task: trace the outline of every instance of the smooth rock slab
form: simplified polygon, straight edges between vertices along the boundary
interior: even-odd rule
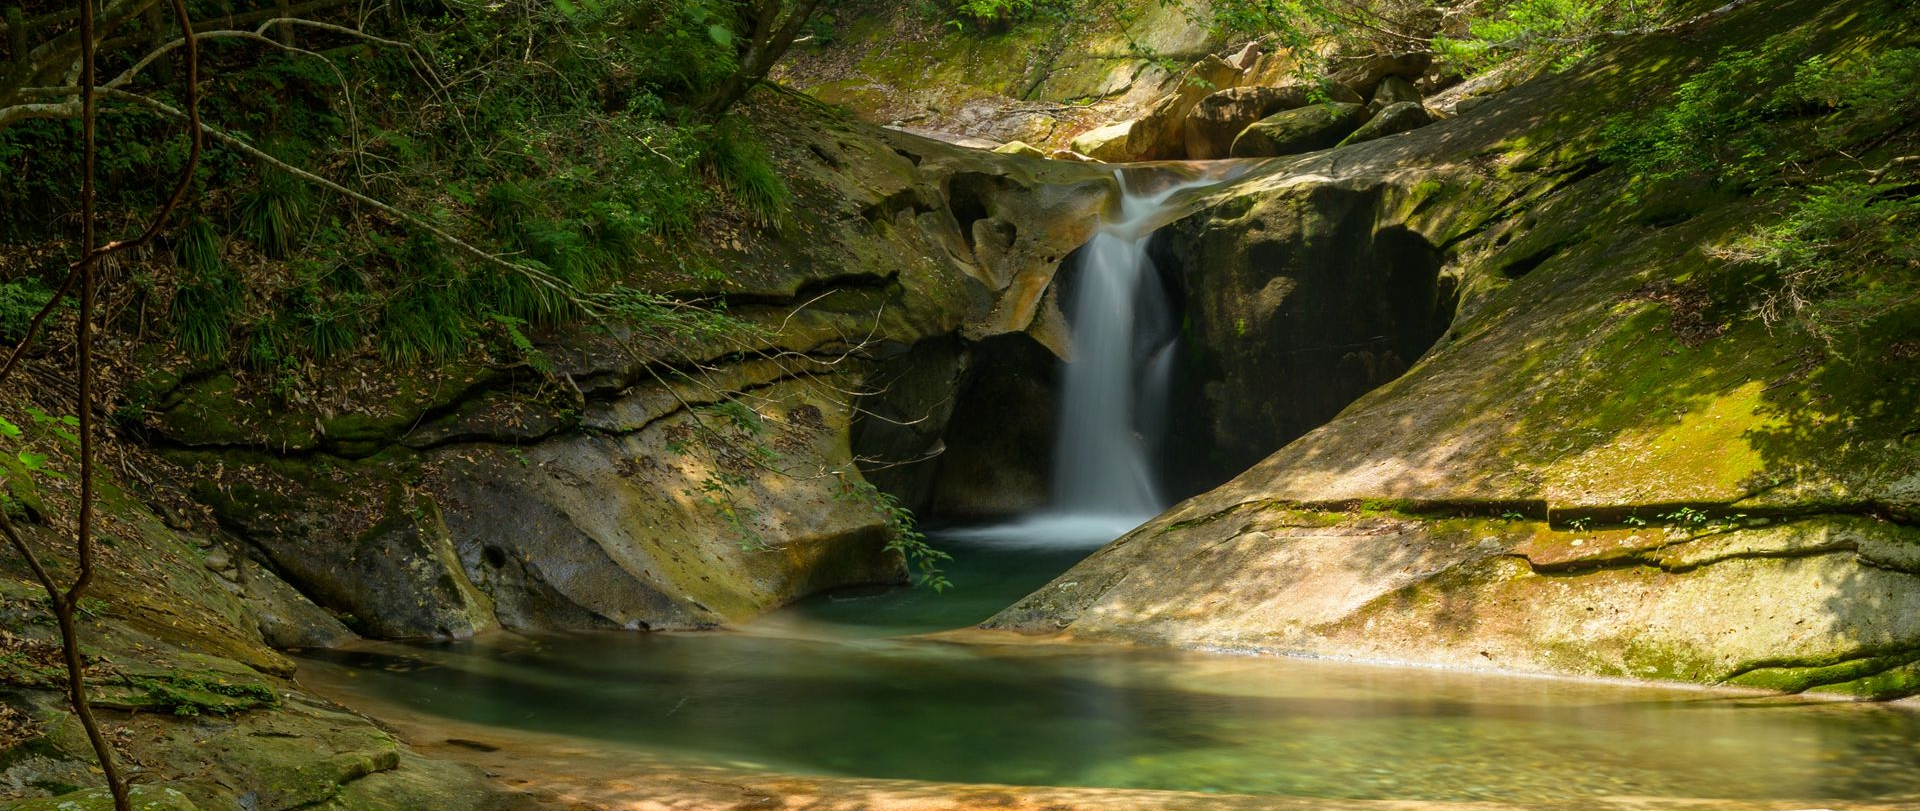
[[[1880,696],[1914,692],[1920,685],[1875,683],[1871,677],[1920,659],[1920,577],[1866,557],[1882,547],[1920,544],[1920,530],[1866,518],[1820,517],[1756,529],[1708,530],[1657,527],[1578,532],[1553,529],[1541,522],[1316,512],[1253,502],[1203,517],[1164,516],[1111,545],[988,623],[990,627],[1139,642],[1514,671],[1705,682],[1737,681],[1756,670],[1792,669],[1808,688],[1830,685],[1840,693]],[[1832,670],[1828,681],[1818,679],[1822,667],[1868,659],[1872,667]]]

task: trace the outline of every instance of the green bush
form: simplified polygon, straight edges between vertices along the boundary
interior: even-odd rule
[[[717,127],[709,150],[705,157],[706,165],[729,196],[748,216],[762,224],[778,225],[786,221],[790,213],[791,193],[765,148],[746,127],[731,119]]]

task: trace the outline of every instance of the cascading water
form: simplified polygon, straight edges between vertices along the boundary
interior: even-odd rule
[[[1219,182],[1220,178],[1175,179],[1138,189],[1124,171],[1115,173],[1122,191],[1118,213],[1082,250],[1078,275],[1066,308],[1072,331],[1071,359],[1064,367],[1051,507],[1014,523],[953,532],[954,537],[1031,546],[1083,546],[1105,544],[1148,519],[1165,507],[1154,480],[1151,450],[1165,422],[1177,321],[1147,250],[1148,236],[1162,222],[1167,202],[1180,191]]]

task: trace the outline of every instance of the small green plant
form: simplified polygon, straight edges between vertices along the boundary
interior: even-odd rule
[[[205,218],[195,218],[183,228],[175,248],[175,257],[182,274],[182,282],[173,296],[171,318],[176,338],[187,353],[204,358],[219,357],[227,351],[243,301],[242,289],[223,260],[219,235]]]
[[[263,169],[257,185],[242,202],[240,210],[244,232],[272,259],[289,259],[300,245],[299,233],[308,212],[313,207],[312,194],[307,185],[297,178],[275,169]]]
[[[1681,507],[1672,512],[1661,515],[1658,517],[1670,524],[1686,527],[1696,527],[1706,524],[1710,516],[1702,510],[1690,507]]]
[[[939,593],[952,586],[940,565],[952,559],[950,554],[931,545],[923,532],[918,529],[911,511],[907,509],[891,494],[883,492],[862,478],[842,472],[837,474],[841,483],[836,497],[862,504],[878,512],[884,519],[889,539],[885,549],[901,554],[915,572],[914,579],[917,584]]]
[[[1905,280],[1920,255],[1920,197],[1910,196],[1904,183],[1875,184],[1851,180],[1813,187],[1775,223],[1758,227],[1733,244],[1712,252],[1717,258],[1759,269],[1766,275],[1757,311],[1768,325],[1788,324],[1798,326],[1831,348],[1844,337],[1914,301],[1912,285]]]
[[[1593,524],[1593,520],[1591,517],[1583,516],[1568,520],[1568,525],[1574,532],[1579,533],[1587,532]]]
[[[1502,63],[1517,61],[1562,71],[1590,53],[1608,31],[1635,28],[1653,24],[1664,17],[1667,3],[1657,0],[1497,0],[1469,5],[1464,38],[1434,37],[1434,50],[1451,62],[1471,72],[1482,72]]]
[[[1637,528],[1645,527],[1649,524],[1645,519],[1641,518],[1636,515],[1630,515],[1622,520],[1626,525]]]
[[[732,118],[716,127],[705,160],[707,167],[728,195],[742,211],[761,224],[776,226],[784,225],[790,217],[792,195],[768,152],[749,129]]]
[[[1519,521],[1526,520],[1526,515],[1515,511],[1502,512],[1500,516],[1503,520],[1512,521]]]

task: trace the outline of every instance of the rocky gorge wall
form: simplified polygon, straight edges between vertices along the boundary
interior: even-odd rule
[[[1222,358],[1203,377],[1201,406],[1231,411],[1223,452],[1252,452],[1231,430],[1274,422],[1260,408],[1307,399],[1380,373],[1380,386],[1220,487],[1182,503],[995,618],[990,626],[1098,639],[1552,673],[1674,679],[1898,697],[1920,689],[1920,626],[1914,625],[1920,506],[1920,376],[1913,361],[1920,318],[1890,317],[1841,355],[1811,337],[1708,305],[1716,261],[1701,247],[1729,243],[1768,215],[1765,199],[1681,193],[1649,197],[1626,172],[1599,158],[1599,122],[1586,111],[1626,104],[1652,66],[1762,43],[1789,17],[1837,51],[1881,35],[1857,10],[1791,3],[1733,11],[1704,29],[1648,38],[1420,131],[1271,164],[1171,230],[1164,250],[1217,260],[1190,273],[1230,279],[1238,299],[1193,292],[1196,344]],[[1374,295],[1365,307],[1335,316],[1289,309],[1286,295],[1305,287],[1294,258],[1342,229],[1353,230],[1343,253],[1432,257],[1396,266],[1424,271],[1374,286],[1350,269],[1335,278]],[[1417,342],[1356,347],[1349,378],[1277,373],[1305,329],[1315,337],[1445,332],[1421,358]],[[1341,333],[1338,322],[1372,311],[1382,326]],[[1334,227],[1301,228],[1318,217]]]
[[[259,561],[363,634],[382,638],[467,636],[495,628],[700,628],[738,621],[828,587],[904,579],[881,506],[866,491],[860,463],[880,471],[936,453],[972,346],[1002,335],[1046,355],[1064,336],[1049,284],[1062,259],[1088,237],[1115,186],[1108,169],[987,154],[841,121],[799,98],[770,92],[758,103],[798,122],[776,145],[800,199],[794,224],[738,234],[713,248],[722,280],[688,280],[682,297],[715,297],[741,327],[708,332],[591,324],[533,336],[547,369],[471,365],[426,370],[400,381],[369,368],[343,369],[315,403],[281,403],[218,369],[160,374],[147,382],[145,438],[186,474],[232,540],[228,556]],[[896,491],[924,503],[904,479]]]

